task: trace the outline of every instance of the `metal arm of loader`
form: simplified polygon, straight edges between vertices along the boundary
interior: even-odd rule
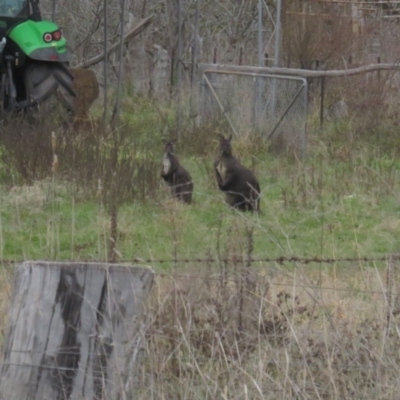
[[[6,43],[7,42],[5,37],[4,36],[0,42],[0,56],[2,56],[3,51],[5,47]]]

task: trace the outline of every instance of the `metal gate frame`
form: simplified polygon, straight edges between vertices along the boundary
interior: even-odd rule
[[[221,69],[216,69],[208,68],[202,71],[202,75],[201,82],[203,82],[207,85],[216,101],[222,113],[227,120],[234,134],[238,137],[238,133],[224,108],[224,107],[220,100],[218,95],[215,90],[211,81],[207,76],[207,74],[218,74],[229,75],[246,76],[256,78],[269,78],[275,81],[275,79],[289,80],[301,82],[301,86],[293,97],[288,105],[276,123],[268,133],[266,139],[268,140],[272,139],[277,129],[288,113],[299,96],[304,92],[305,111],[303,133],[301,136],[301,145],[304,151],[306,142],[306,134],[307,126],[306,122],[308,111],[308,85],[306,77],[273,74],[249,72],[243,72],[230,70],[228,66],[227,70]],[[275,98],[276,94],[275,92],[276,88],[273,88],[272,97]],[[239,67],[244,69],[245,71],[246,67]]]

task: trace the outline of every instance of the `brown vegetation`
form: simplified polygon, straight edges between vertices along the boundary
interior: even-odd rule
[[[353,274],[334,277],[328,273],[322,273],[319,285],[313,285],[314,276],[312,264],[307,267],[308,271],[298,266],[293,273],[281,271],[273,265],[248,266],[246,258],[237,257],[236,261],[222,261],[218,269],[204,265],[184,274],[178,271],[170,276],[159,276],[148,313],[149,323],[145,331],[146,343],[142,357],[142,370],[140,375],[141,399],[152,393],[153,399],[172,398],[188,399],[196,397],[207,399],[221,398],[228,399],[291,399],[299,397],[307,399],[353,398],[358,396],[391,398],[398,389],[398,358],[395,349],[400,342],[396,329],[398,308],[393,304],[385,305],[388,298],[380,287],[381,273],[373,270],[364,269],[362,281]],[[356,287],[350,290],[344,279],[355,280]],[[391,324],[387,322],[386,313],[392,315]]]

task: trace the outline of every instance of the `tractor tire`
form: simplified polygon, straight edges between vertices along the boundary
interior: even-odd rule
[[[28,113],[36,119],[47,118],[54,116],[56,118],[59,116],[63,122],[71,123],[75,114],[75,93],[72,87],[73,76],[66,65],[61,63],[37,61],[33,61],[25,68],[24,79],[27,97],[33,100],[34,105]]]

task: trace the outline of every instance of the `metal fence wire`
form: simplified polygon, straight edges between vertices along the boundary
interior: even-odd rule
[[[246,136],[254,132],[286,149],[295,148],[300,155],[304,155],[306,148],[307,90],[307,83],[306,78],[248,72],[244,66],[242,72],[216,69],[211,67],[203,71],[201,82],[200,99],[200,115],[202,122],[221,117],[225,118],[233,132],[237,136],[242,135]]]
[[[378,257],[330,258],[309,257],[265,258],[244,256],[220,258],[124,260],[128,264],[149,264],[159,270],[145,309],[138,333],[125,352],[135,365],[123,371],[124,378],[113,383],[121,398],[154,399],[176,398],[233,399],[372,399],[377,398],[394,399],[399,387],[400,355],[397,350],[400,342],[400,305],[399,254],[386,254]],[[5,328],[6,303],[9,303],[14,266],[21,262],[17,260],[0,260],[1,274],[4,289],[0,297],[0,327]],[[26,354],[28,362],[12,367],[25,369],[33,365],[29,358],[33,354]],[[56,370],[59,374],[70,372],[60,365]],[[11,367],[0,359],[0,369]],[[78,367],[79,373],[89,377],[88,372]],[[178,268],[163,269],[168,264],[175,264]],[[127,318],[122,324],[131,323]],[[46,353],[39,358],[46,360]]]

